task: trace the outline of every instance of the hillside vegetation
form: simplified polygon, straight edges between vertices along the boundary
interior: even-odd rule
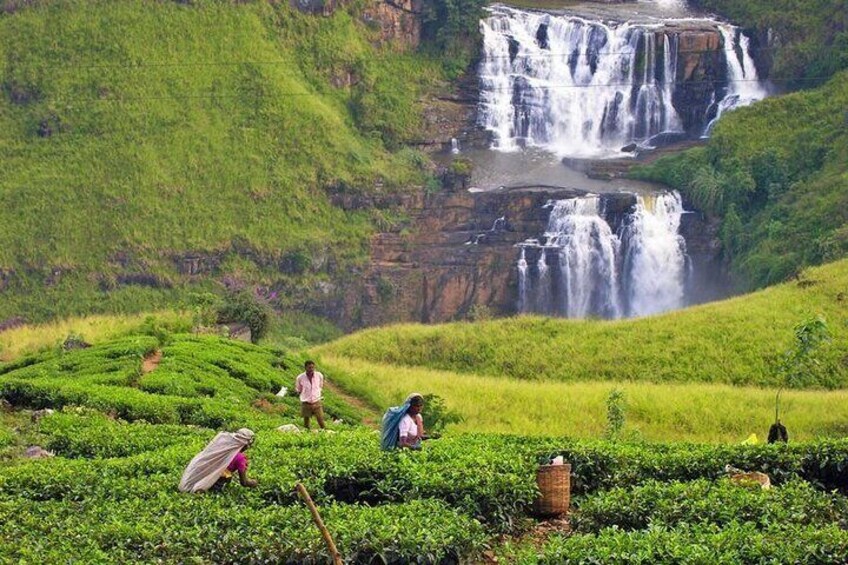
[[[848,67],[848,11],[843,0],[690,0],[689,4],[704,10],[721,14],[738,25],[761,32],[764,37],[769,29],[774,39],[772,44],[758,46],[761,56],[773,62],[772,75],[783,87],[805,88],[822,83],[833,74]]]
[[[152,314],[148,313],[124,315],[95,315],[84,317],[69,318],[38,325],[25,325],[0,332],[0,361],[8,362],[24,354],[30,354],[46,348],[57,347],[69,337],[90,343],[97,343],[140,332],[146,327],[151,328],[158,326],[189,331],[191,324],[190,315],[183,313],[165,311]]]
[[[735,385],[773,385],[781,382],[777,370],[784,352],[792,345],[794,326],[814,315],[823,315],[833,339],[821,349],[818,365],[809,367],[801,386],[837,388],[848,387],[848,363],[844,357],[848,344],[848,293],[848,261],[806,270],[799,279],[745,296],[648,318],[613,321],[553,319],[527,316],[477,323],[459,323],[435,326],[404,325],[360,331],[316,350],[331,355],[404,366],[416,366],[466,373],[538,381],[645,381],[657,383],[723,383]]]
[[[6,2],[0,21],[0,283],[4,293],[0,318],[23,313],[31,322],[68,314],[148,310],[179,302],[185,281],[184,258],[197,258],[203,279],[240,280],[275,288],[274,299],[282,304],[301,303],[312,289],[301,281],[306,273],[314,280],[363,257],[367,235],[375,221],[389,221],[380,210],[346,211],[331,204],[331,194],[388,192],[422,184],[429,179],[425,158],[413,150],[397,150],[401,142],[416,135],[420,121],[419,94],[447,76],[448,66],[432,56],[375,43],[378,34],[358,17],[362,2],[353,2],[326,18],[299,13],[286,2],[118,2],[63,0],[56,2]]]
[[[769,99],[736,111],[719,122],[706,146],[661,159],[654,164],[636,171],[636,177],[661,181],[682,191],[697,208],[722,217],[721,237],[724,251],[740,287],[768,285],[784,280],[804,267],[844,257],[848,249],[848,135],[844,113],[848,100],[848,73],[840,73],[822,88]]]

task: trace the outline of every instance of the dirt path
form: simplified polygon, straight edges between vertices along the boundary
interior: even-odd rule
[[[501,536],[493,549],[484,552],[482,562],[486,565],[496,565],[503,561],[497,556],[498,552],[498,545],[508,544],[513,547],[531,547],[536,550],[541,551],[551,536],[556,535],[569,535],[571,531],[570,521],[568,517],[564,517],[538,521],[533,528],[521,535],[517,536],[507,535]]]
[[[347,403],[363,412],[362,424],[371,428],[377,429],[379,427],[373,407],[363,400],[348,393],[339,388],[338,386],[327,381],[323,385],[330,391],[341,398]]]
[[[163,355],[161,350],[158,349],[146,355],[143,360],[141,371],[143,375],[151,372],[157,368],[161,361]]]

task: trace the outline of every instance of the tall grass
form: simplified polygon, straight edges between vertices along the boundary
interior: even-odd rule
[[[374,363],[326,354],[321,357],[323,371],[327,377],[348,391],[383,409],[400,403],[410,392],[433,393],[443,397],[447,406],[464,417],[464,422],[452,426],[452,431],[563,436],[578,438],[602,437],[606,424],[606,397],[613,388],[623,390],[625,398],[625,423],[623,437],[659,441],[728,442],[744,441],[753,433],[763,440],[773,419],[774,390],[706,384],[672,384],[585,382],[578,383],[528,382],[452,372]],[[828,437],[844,437],[848,432],[848,391],[829,392],[794,391],[785,393],[781,403],[785,408],[782,419],[794,440]]]
[[[456,323],[437,326],[403,325],[362,331],[317,349],[323,354],[397,365],[414,366],[536,381],[646,381],[658,383],[717,383],[772,386],[779,382],[778,368],[783,353],[792,345],[794,325],[818,313],[827,321],[833,340],[819,352],[820,363],[808,384],[837,389],[848,385],[848,260],[810,269],[798,280],[744,296],[648,318],[616,321],[565,320],[526,316],[480,323]]]
[[[26,325],[5,331],[0,333],[0,361],[9,361],[23,354],[33,352],[60,344],[70,335],[79,336],[89,343],[97,343],[136,332],[144,325],[154,324],[174,327],[189,326],[191,322],[190,315],[178,312],[166,311],[150,314],[118,315],[100,315],[70,318],[37,325]]]

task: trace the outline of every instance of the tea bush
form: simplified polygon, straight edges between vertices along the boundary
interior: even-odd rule
[[[825,493],[816,489],[807,482],[797,480],[764,491],[759,485],[741,486],[724,479],[717,481],[701,479],[696,481],[665,483],[654,481],[632,488],[617,488],[588,497],[582,502],[571,522],[575,530],[586,533],[597,531],[607,527],[615,527],[626,530],[645,529],[656,526],[673,527],[679,523],[728,525],[736,522],[752,524],[759,529],[768,529],[772,524],[821,525],[844,522],[848,517],[848,499],[842,496]]]
[[[732,523],[724,527],[713,525],[682,525],[673,529],[659,527],[636,531],[625,531],[610,527],[597,534],[555,538],[543,548],[541,553],[526,553],[522,559],[522,563],[552,564],[644,564],[669,563],[693,565],[698,564],[723,564],[728,565],[770,563],[797,563],[825,565],[843,562],[848,552],[848,532],[835,525],[821,527],[785,525],[760,532],[754,524]]]
[[[239,427],[245,425],[268,427],[296,421],[298,401],[293,396],[278,400],[273,394],[282,386],[292,387],[302,361],[281,351],[210,336],[176,335],[161,344],[157,338],[149,336],[133,336],[82,350],[44,352],[0,367],[0,397],[19,407],[56,409],[71,405],[89,407],[128,421],[142,420],[156,424],[191,424],[210,428]],[[359,412],[327,393],[326,409],[329,416],[354,421],[359,419]],[[143,375],[141,369],[142,359],[158,348],[162,353],[161,363],[154,371]],[[253,402],[261,401],[278,408],[267,413],[252,407]]]

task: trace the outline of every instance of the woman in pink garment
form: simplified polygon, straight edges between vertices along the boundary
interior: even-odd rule
[[[257,486],[257,481],[247,477],[247,471],[249,462],[244,452],[252,445],[248,444],[241,449],[234,457],[226,469],[213,487],[213,489],[220,489],[232,480],[233,473],[238,473],[239,481],[242,486],[250,488]]]
[[[252,487],[257,486],[257,481],[247,477],[248,461],[244,452],[251,446],[255,438],[255,434],[249,429],[243,428],[235,432],[219,432],[198,455],[194,457],[185,470],[179,485],[179,491],[195,493],[202,492],[212,489],[218,490],[228,483],[232,478],[233,473],[238,473],[241,486]]]

